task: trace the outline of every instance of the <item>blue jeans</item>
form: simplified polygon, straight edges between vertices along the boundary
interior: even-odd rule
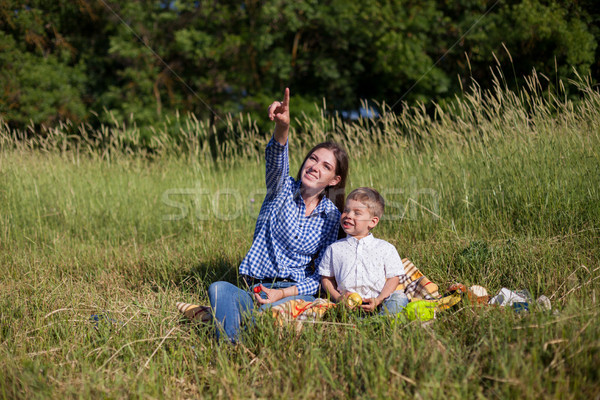
[[[248,291],[242,289],[228,282],[220,281],[211,284],[208,290],[209,299],[213,312],[213,316],[216,327],[216,336],[219,341],[223,332],[231,342],[239,342],[243,319],[251,318],[254,308],[253,294],[252,290],[254,286],[250,287]],[[273,303],[261,305],[259,309],[260,311],[294,299],[299,299],[309,301],[314,301],[316,297],[308,295],[301,295],[297,296],[290,296]],[[294,282],[263,283],[263,285],[268,288],[278,289],[296,285]]]
[[[408,305],[409,301],[405,293],[398,291],[394,291],[391,295],[382,302],[382,306],[379,315],[394,315],[400,313]]]

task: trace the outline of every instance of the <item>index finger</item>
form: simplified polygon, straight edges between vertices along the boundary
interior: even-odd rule
[[[284,92],[283,106],[287,108],[287,107],[289,104],[290,91],[289,88],[286,88]]]

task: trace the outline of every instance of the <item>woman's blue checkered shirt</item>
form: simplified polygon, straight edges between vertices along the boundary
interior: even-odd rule
[[[271,278],[290,279],[296,282],[299,294],[304,295],[316,294],[320,281],[317,267],[326,248],[337,239],[340,213],[331,200],[323,198],[309,217],[305,216],[306,210],[304,202],[300,195],[300,182],[296,182],[289,174],[288,145],[283,146],[272,138],[265,151],[266,165],[266,179],[267,193],[258,217],[251,248],[242,262],[239,269],[240,273],[259,279]]]

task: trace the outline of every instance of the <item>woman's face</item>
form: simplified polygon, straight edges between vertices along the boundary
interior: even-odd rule
[[[334,154],[331,150],[324,148],[319,148],[308,157],[302,167],[301,174],[301,182],[304,187],[320,191],[324,189],[328,186],[334,186],[341,181],[341,177],[336,174],[336,159]]]

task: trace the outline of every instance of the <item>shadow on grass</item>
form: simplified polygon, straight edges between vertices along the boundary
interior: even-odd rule
[[[173,284],[185,291],[196,292],[198,291],[205,292],[210,284],[217,281],[226,281],[234,284],[238,284],[238,271],[239,263],[229,259],[221,258],[201,262],[192,266],[187,269],[183,269],[170,279]]]
[[[128,284],[137,290],[141,284],[149,285],[151,290],[158,292],[162,292],[166,289],[171,289],[186,293],[193,295],[198,295],[202,298],[206,297],[208,288],[211,283],[218,281],[226,281],[235,284],[238,282],[238,269],[240,260],[229,259],[222,257],[218,257],[188,265],[179,265],[175,266],[170,262],[168,266],[153,264],[145,264],[143,263],[135,268],[129,269],[127,274],[124,278],[130,283]]]

